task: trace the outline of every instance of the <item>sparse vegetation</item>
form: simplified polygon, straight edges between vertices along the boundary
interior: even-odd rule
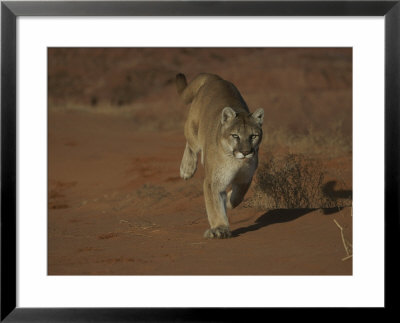
[[[330,124],[325,128],[317,129],[311,125],[307,126],[303,133],[296,133],[287,128],[283,127],[276,129],[266,126],[267,131],[264,137],[262,147],[262,151],[269,151],[267,152],[283,150],[293,154],[303,154],[308,156],[323,155],[326,157],[335,157],[352,152],[352,137],[344,133],[342,120],[338,120]]]
[[[169,196],[170,194],[163,186],[159,186],[151,184],[144,184],[143,186],[136,191],[136,195],[141,199],[151,199],[152,203],[153,203]]]
[[[326,208],[341,207],[351,205],[351,191],[334,191],[335,182],[325,182],[325,172],[321,164],[317,161],[299,154],[289,154],[281,158],[272,158],[260,165],[255,178],[254,197],[248,202],[253,206],[265,209],[278,208]]]

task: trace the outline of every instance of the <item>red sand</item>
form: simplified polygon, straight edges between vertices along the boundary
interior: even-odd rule
[[[100,116],[79,112],[51,112],[49,118],[49,249],[48,273],[52,275],[71,275],[110,274],[133,275],[137,274],[186,275],[218,274],[231,275],[346,275],[352,273],[352,260],[341,261],[346,255],[342,242],[339,228],[334,224],[334,218],[346,229],[346,233],[351,239],[351,208],[345,208],[338,213],[326,214],[321,210],[281,210],[259,211],[241,206],[229,213],[234,238],[224,240],[206,240],[201,237],[208,226],[202,192],[202,167],[190,181],[179,179],[179,165],[185,142],[181,132],[164,132],[161,139],[152,132],[134,132],[128,120],[117,117]]]

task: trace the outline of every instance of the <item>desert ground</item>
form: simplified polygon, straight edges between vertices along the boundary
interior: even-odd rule
[[[352,275],[352,49],[346,48],[49,48],[48,53],[48,275]],[[217,74],[236,85],[252,111],[260,107],[265,108],[264,135],[259,154],[260,164],[244,202],[234,210],[227,210],[233,238],[209,240],[202,237],[208,226],[202,190],[204,172],[201,165],[192,179],[185,181],[179,177],[179,168],[185,144],[183,125],[189,108],[182,103],[176,92],[174,80],[178,72],[184,73],[190,81],[197,73],[206,72]]]

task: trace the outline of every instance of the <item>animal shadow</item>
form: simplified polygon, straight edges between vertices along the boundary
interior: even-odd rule
[[[249,226],[241,228],[231,231],[232,237],[237,237],[247,232],[254,231],[272,224],[279,223],[289,222],[294,220],[302,216],[315,210],[315,208],[306,208],[302,209],[278,209],[270,210],[265,213],[256,219],[255,223]],[[352,200],[352,190],[334,190],[337,183],[336,181],[329,181],[322,187],[322,191],[324,195],[332,201],[334,206],[339,199]],[[327,215],[333,214],[338,212],[344,207],[336,206],[337,207],[325,208],[321,209],[324,214]]]
[[[251,231],[255,231],[261,228],[277,223],[282,223],[292,221],[302,216],[317,209],[276,209],[274,210],[270,210],[265,213],[256,219],[255,223],[249,226],[237,229],[232,231],[232,237],[237,237],[243,234]]]
[[[352,200],[352,190],[335,190],[335,187],[337,183],[336,181],[329,181],[322,187],[322,191],[325,196],[326,197],[332,201],[334,205],[339,205],[342,203],[338,203],[338,199]],[[323,209],[323,213],[327,215],[335,213],[341,210],[343,208],[338,206],[337,207],[327,208]]]
[[[335,187],[337,183],[336,181],[329,181],[323,186],[322,190],[324,194],[325,195],[330,198],[335,200],[340,199],[352,199],[352,190],[335,190]]]

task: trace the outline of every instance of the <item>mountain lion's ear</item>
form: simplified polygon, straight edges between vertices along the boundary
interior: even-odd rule
[[[264,110],[261,108],[258,109],[251,115],[256,121],[260,126],[262,125],[264,117]]]
[[[236,117],[236,112],[230,107],[225,107],[222,111],[221,119],[221,123],[224,124],[224,123],[233,119]]]

